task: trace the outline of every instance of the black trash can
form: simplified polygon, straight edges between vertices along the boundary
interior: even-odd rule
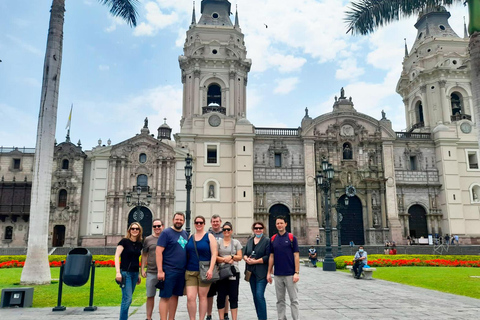
[[[84,248],[74,248],[67,254],[66,261],[64,268],[63,281],[66,285],[74,287],[82,286],[88,281],[90,273],[90,269],[92,261],[92,255],[88,249]]]

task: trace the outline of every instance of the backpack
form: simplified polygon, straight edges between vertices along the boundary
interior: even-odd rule
[[[290,240],[291,247],[293,250],[293,234],[287,232],[289,240]],[[271,242],[272,244],[274,240],[278,234],[277,232],[276,234],[274,234],[271,238]]]

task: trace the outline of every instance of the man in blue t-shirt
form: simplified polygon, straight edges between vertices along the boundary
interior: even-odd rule
[[[299,310],[298,289],[296,284],[299,280],[299,251],[297,238],[286,231],[287,224],[284,216],[280,216],[276,218],[276,226],[278,233],[271,238],[271,252],[269,258],[269,262],[267,276],[267,281],[272,284],[272,269],[274,270],[275,280],[275,286],[277,301],[277,318],[280,320],[286,320],[286,307],[285,294],[287,291],[290,299],[291,312],[293,320],[299,320]]]
[[[183,295],[185,283],[185,275],[187,259],[185,247],[187,243],[188,239],[187,233],[182,228],[186,219],[182,212],[176,212],[173,218],[173,226],[163,231],[158,239],[156,251],[157,279],[164,282],[163,287],[160,291],[159,311],[161,320],[174,320],[178,302],[178,297]]]

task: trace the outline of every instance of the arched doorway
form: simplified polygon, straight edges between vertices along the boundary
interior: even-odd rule
[[[287,226],[286,228],[287,232],[291,232],[290,216],[290,212],[288,208],[284,205],[280,204],[276,204],[271,207],[269,211],[269,237],[273,237],[271,236],[277,233],[276,222],[276,218],[279,216],[284,216],[286,219]]]
[[[54,227],[52,241],[52,246],[55,247],[61,247],[64,245],[65,239],[65,231],[66,229],[64,225],[55,225]]]
[[[151,211],[146,207],[141,206],[143,207],[136,207],[131,210],[128,217],[128,227],[131,223],[135,222],[139,222],[142,227],[143,231],[143,236],[144,238],[152,234],[152,220],[153,220]]]
[[[415,238],[425,237],[426,239],[428,236],[428,230],[427,225],[426,212],[424,208],[420,205],[413,205],[408,209],[409,217],[409,223],[410,237]]]
[[[347,208],[342,211],[343,219],[341,225],[341,239],[342,245],[348,245],[352,240],[355,245],[363,245],[365,244],[363,220],[363,213],[361,200],[356,196],[349,198],[349,204]],[[342,203],[346,200],[344,200],[345,195],[344,195],[337,200]]]

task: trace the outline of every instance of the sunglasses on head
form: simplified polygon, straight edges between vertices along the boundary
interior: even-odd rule
[[[194,223],[197,225],[202,225],[205,223],[202,221],[195,221]]]
[[[131,227],[130,230],[139,231],[140,229],[141,228],[135,227]]]
[[[230,228],[223,228],[223,230],[224,232],[233,230]]]
[[[163,226],[161,225],[153,225],[153,228],[160,228]]]
[[[254,227],[254,230],[262,230],[265,228],[261,227]]]

